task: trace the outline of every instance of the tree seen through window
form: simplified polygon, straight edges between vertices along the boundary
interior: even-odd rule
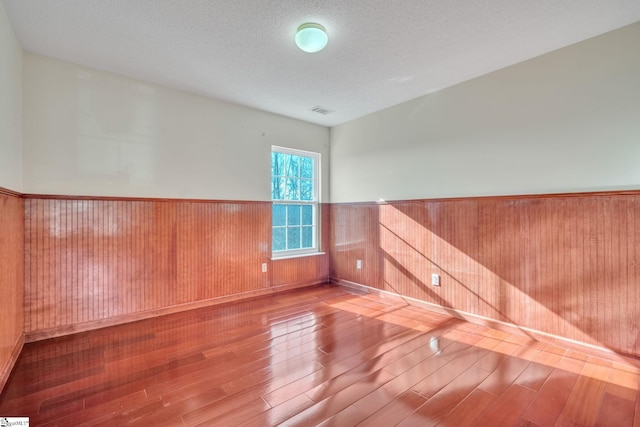
[[[273,147],[271,167],[272,173],[271,194],[273,203],[272,208],[272,248],[273,252],[294,251],[305,251],[316,249],[317,186],[316,182],[317,172],[318,155],[314,153],[306,153]]]

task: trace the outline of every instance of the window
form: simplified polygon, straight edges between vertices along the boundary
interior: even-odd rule
[[[275,257],[298,255],[317,252],[318,248],[318,189],[319,166],[320,154],[278,147],[272,147],[271,165],[272,177],[271,188],[272,202],[272,250]]]

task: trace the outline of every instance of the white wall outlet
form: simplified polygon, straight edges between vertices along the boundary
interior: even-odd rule
[[[441,275],[433,273],[431,277],[431,284],[434,286],[440,286],[440,276]]]
[[[362,269],[362,260],[357,260],[356,263],[356,269]]]
[[[267,263],[262,263],[262,271],[263,273],[267,272]]]

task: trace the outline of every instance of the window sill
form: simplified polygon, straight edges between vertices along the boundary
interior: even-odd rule
[[[271,260],[272,261],[284,260],[287,259],[298,258],[314,256],[324,255],[327,253],[325,252],[313,252],[313,253],[291,254],[287,254],[279,256],[277,255],[272,255]]]

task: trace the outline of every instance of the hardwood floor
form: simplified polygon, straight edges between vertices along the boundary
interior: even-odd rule
[[[630,363],[609,360],[476,325],[372,295],[362,295],[334,285],[323,285],[233,304],[196,310],[26,345],[0,400],[0,416],[29,416],[33,426],[116,425],[230,425],[418,426],[640,426],[639,370]]]

